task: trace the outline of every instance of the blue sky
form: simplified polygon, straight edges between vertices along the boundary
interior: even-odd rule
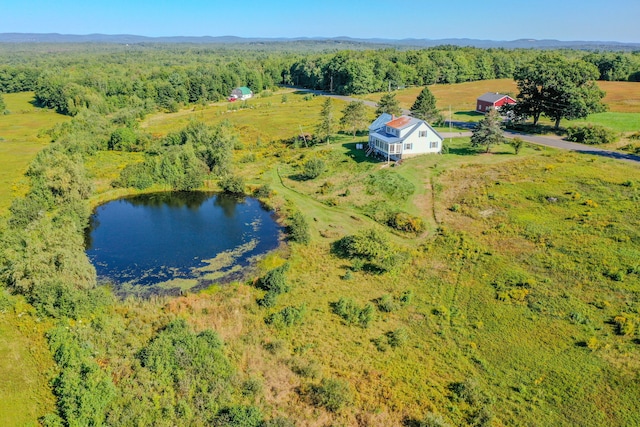
[[[429,39],[460,38],[511,40],[524,38],[543,39],[640,42],[640,0],[526,0],[459,0],[455,1],[437,0],[266,0],[258,1],[236,0],[109,0],[0,0],[0,32],[84,34],[130,34],[150,36],[211,36],[232,35],[246,37],[281,37],[346,36],[362,38],[425,38]]]

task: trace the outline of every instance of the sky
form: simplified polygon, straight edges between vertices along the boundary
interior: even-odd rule
[[[402,39],[407,38],[433,39],[460,38],[492,40],[540,39],[632,42],[640,43],[640,0],[453,0],[266,0],[258,1],[236,0],[33,0],[0,0],[0,33],[127,34],[150,36],[221,36],[230,35],[244,37],[337,37]]]

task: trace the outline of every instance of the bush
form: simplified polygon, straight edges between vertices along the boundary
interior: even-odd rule
[[[311,238],[309,229],[309,225],[304,216],[300,211],[297,211],[289,217],[288,232],[291,240],[298,243],[305,244],[305,245],[309,243]]]
[[[262,424],[262,416],[260,411],[258,408],[252,407],[235,406],[233,407],[224,409],[218,413],[214,420],[213,425],[217,427],[260,427]]]
[[[330,379],[323,379],[320,384],[312,387],[310,391],[309,396],[313,404],[324,407],[331,412],[336,412],[351,403],[352,397],[348,383],[340,380]]]
[[[361,309],[352,299],[340,298],[337,302],[332,304],[332,309],[334,313],[342,318],[347,325],[356,324],[363,328],[367,328],[374,319],[374,308],[372,304],[365,304]]]
[[[391,347],[395,348],[404,346],[408,340],[408,335],[406,329],[402,328],[398,328],[398,329],[391,331],[387,333],[388,342]]]
[[[306,307],[304,304],[300,307],[288,306],[280,311],[272,314],[268,316],[265,320],[266,323],[275,327],[278,329],[282,329],[286,327],[290,327],[302,323],[302,321],[306,312]]]
[[[234,175],[227,175],[221,179],[219,183],[220,186],[223,190],[226,193],[238,195],[244,194],[245,190],[245,185],[244,178]]]
[[[378,301],[378,309],[383,312],[387,312],[387,313],[395,311],[397,308],[396,304],[392,296],[388,294],[384,294]]]
[[[415,185],[397,173],[386,169],[385,169],[368,176],[366,181],[367,187],[367,192],[370,194],[383,193],[393,199],[406,201],[415,191]]]
[[[270,197],[272,193],[272,190],[268,183],[263,185],[255,189],[253,192],[254,197],[259,198],[265,199]]]
[[[303,177],[307,179],[312,179],[316,178],[322,174],[325,170],[325,164],[323,160],[317,159],[312,159],[305,162],[304,166]]]
[[[582,126],[571,126],[567,128],[567,135],[566,140],[593,145],[610,143],[614,142],[618,139],[617,135],[610,130],[602,126],[589,124]]]
[[[265,276],[258,281],[257,285],[259,288],[277,295],[289,292],[290,287],[286,280],[286,273],[289,268],[289,264],[286,263],[267,272]]]
[[[387,223],[388,225],[397,230],[400,231],[418,234],[424,231],[425,227],[424,221],[420,218],[401,211],[398,211],[393,214]]]
[[[111,184],[115,187],[120,187],[125,188],[130,187],[142,190],[150,187],[155,183],[155,178],[151,169],[144,163],[137,163],[135,164],[126,166],[121,172],[119,178]]]
[[[131,128],[127,127],[122,127],[117,129],[112,133],[108,142],[108,150],[129,151],[137,151],[137,137],[135,132]]]

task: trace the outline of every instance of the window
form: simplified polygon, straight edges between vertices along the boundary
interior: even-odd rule
[[[430,144],[430,148],[438,148],[438,141],[431,141]]]
[[[406,150],[412,150],[412,145],[414,144],[410,143],[405,143],[404,148]]]
[[[423,131],[419,131],[419,137],[427,137],[427,131],[425,130]]]

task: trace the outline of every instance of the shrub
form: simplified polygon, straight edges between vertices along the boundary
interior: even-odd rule
[[[388,294],[384,294],[378,301],[378,309],[383,312],[387,312],[387,313],[395,311],[397,308],[396,304],[394,301],[392,296]]]
[[[259,198],[265,199],[270,197],[272,193],[271,186],[270,188],[269,184],[265,184],[255,189],[253,193],[254,197]]]
[[[245,183],[243,178],[239,176],[233,175],[226,175],[220,180],[219,184],[225,193],[240,195],[245,193]]]
[[[567,140],[577,142],[593,145],[611,143],[617,141],[617,135],[610,130],[600,125],[596,125],[588,124],[589,125],[577,126],[571,126],[567,128]]]
[[[323,379],[319,385],[312,386],[310,391],[309,396],[313,404],[324,407],[331,412],[336,412],[351,403],[352,397],[348,383],[340,380],[332,379]]]
[[[254,407],[235,406],[233,407],[224,409],[217,414],[214,420],[213,425],[217,427],[260,427],[262,424],[262,416],[260,410]]]
[[[303,177],[307,179],[312,179],[316,178],[322,174],[325,169],[325,164],[323,160],[317,159],[312,159],[305,162],[304,166]]]
[[[151,169],[144,163],[139,163],[127,166],[121,171],[120,176],[112,185],[115,187],[132,187],[141,190],[151,187],[155,183],[155,178]]]
[[[304,216],[300,211],[297,211],[289,217],[288,232],[291,240],[298,243],[305,244],[305,245],[309,243],[311,238],[309,229],[309,225]]]
[[[524,141],[520,138],[514,138],[508,142],[513,148],[516,155],[518,155],[524,145]]]
[[[400,200],[407,200],[409,196],[415,192],[415,185],[397,173],[386,169],[384,169],[369,176],[366,181],[367,187],[368,185],[367,191],[369,194],[382,193],[393,199]]]
[[[112,133],[108,142],[108,150],[131,151],[137,151],[137,137],[134,131],[128,127],[122,127],[117,129]]]
[[[398,329],[391,331],[387,333],[388,342],[391,347],[395,348],[404,346],[408,340],[408,336],[407,332],[405,328],[398,328]]]
[[[306,312],[306,307],[304,304],[300,307],[288,306],[280,311],[272,314],[268,316],[265,320],[266,323],[273,326],[278,329],[282,329],[286,327],[290,327],[301,323],[303,319]]]
[[[400,231],[418,234],[425,230],[425,226],[424,221],[420,218],[401,211],[398,211],[392,215],[389,221],[388,220],[388,225],[397,230]]]
[[[258,281],[257,285],[259,288],[277,295],[284,293],[289,292],[291,286],[287,283],[286,274],[289,268],[289,264],[286,263],[267,272],[265,276]]]
[[[347,236],[333,243],[332,251],[339,256],[352,259],[360,259],[365,261],[363,267],[367,268],[371,271],[381,273],[394,270],[408,259],[408,254],[392,246],[384,234],[374,229],[363,230],[354,235]]]
[[[352,299],[340,298],[337,302],[332,304],[332,308],[333,312],[342,318],[347,325],[356,324],[363,328],[367,328],[374,319],[374,308],[372,304],[365,304],[361,309]]]

